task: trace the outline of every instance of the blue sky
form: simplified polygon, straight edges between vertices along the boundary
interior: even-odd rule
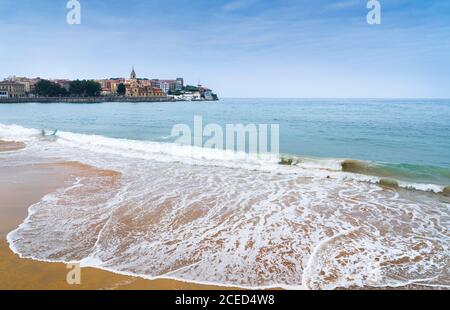
[[[382,0],[382,24],[374,26],[366,24],[367,0],[116,0],[79,0],[82,6],[82,25],[70,25],[66,23],[66,0],[0,0],[0,79],[10,75],[61,78],[95,78],[128,76],[133,64],[139,77],[154,78],[173,78],[181,76],[191,83],[200,82],[209,86],[223,97],[354,97],[450,98],[450,0]]]

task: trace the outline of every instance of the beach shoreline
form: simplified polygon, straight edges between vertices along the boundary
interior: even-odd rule
[[[0,152],[7,152],[16,151],[25,148],[25,143],[21,142],[10,141],[6,141],[0,140]]]
[[[318,243],[311,242],[316,252],[308,253],[310,246],[295,256],[291,247],[282,242],[274,244],[273,250],[285,249],[282,259],[304,258],[307,266],[301,276],[307,276],[306,280],[274,281],[268,285],[262,282],[249,285],[238,278],[233,282],[208,276],[206,268],[198,282],[189,282],[193,277],[173,276],[178,271],[201,262],[198,258],[177,261],[167,269],[154,273],[152,269],[139,272],[131,268],[114,268],[95,260],[89,261],[93,246],[101,248],[100,240],[110,246],[104,230],[108,223],[109,234],[115,235],[117,241],[139,237],[165,222],[161,215],[172,210],[183,196],[176,190],[169,200],[159,201],[158,195],[171,193],[170,189],[178,189],[178,182],[188,182],[181,188],[186,188],[189,194],[195,193],[195,189],[189,188],[190,182],[188,177],[195,177],[200,172],[196,166],[186,175],[172,181],[173,174],[166,172],[175,169],[181,172],[185,167],[178,164],[156,164],[156,170],[145,170],[152,177],[156,176],[167,178],[161,191],[151,192],[137,200],[138,207],[128,212],[130,205],[115,196],[124,185],[131,185],[134,180],[120,166],[97,164],[89,160],[90,152],[85,158],[57,157],[57,147],[50,157],[37,155],[35,141],[24,139],[28,146],[23,143],[0,141],[0,159],[3,151],[5,160],[0,171],[0,197],[6,197],[0,207],[0,269],[3,280],[0,284],[0,289],[75,290],[79,289],[198,290],[223,290],[243,288],[258,289],[325,289],[307,282],[314,277],[324,275],[320,268],[311,269],[318,252],[327,248],[331,243],[336,243],[330,252],[338,262],[342,256],[352,256],[353,252],[345,251],[346,247],[357,240],[362,222],[346,216],[345,220],[355,224],[353,230],[325,230]],[[163,245],[152,252],[145,249],[125,258],[124,263],[137,259],[142,259],[137,268],[150,266],[168,250],[179,251],[180,246],[172,244],[178,240],[176,235],[168,237]],[[188,208],[183,206],[181,215],[176,217],[169,231],[176,231],[180,226],[198,219],[215,202],[202,198]],[[336,285],[333,289],[420,289],[447,288],[444,281],[442,285],[435,283],[422,283],[414,280],[376,287],[351,285]],[[68,273],[66,262],[81,261],[83,266],[94,266],[83,268],[81,285],[68,285],[65,280]],[[410,195],[403,190],[385,189],[370,184],[358,183],[384,197],[397,201],[400,194],[406,199]],[[79,226],[81,239],[74,233],[69,239],[60,233],[71,233],[71,223],[82,219],[90,209],[102,217],[93,218]],[[108,256],[99,256],[100,262],[111,261],[133,248],[128,243]],[[291,188],[306,188],[313,178],[298,178],[286,185]],[[303,217],[304,226],[297,226],[314,233],[322,228],[314,225],[314,218],[306,221]],[[302,196],[290,195],[281,200],[285,210]],[[241,219],[240,209],[223,214],[219,223],[234,216]],[[225,236],[210,244],[216,246],[218,251],[222,250],[224,240],[233,240],[233,236]],[[382,207],[383,215],[389,210],[396,212],[399,206],[384,199],[383,203],[391,208]],[[402,264],[409,259],[402,258],[385,261],[391,267]],[[338,200],[343,191],[332,193],[332,187],[326,193],[331,200]],[[30,243],[39,241],[41,236],[46,236],[44,241],[28,251],[26,240]],[[332,178],[324,178],[319,180],[322,186],[334,186]],[[198,233],[205,239],[202,227],[197,225],[194,230],[185,231]],[[366,215],[377,209],[369,209],[363,205],[360,210]],[[63,225],[56,229],[48,222],[55,218],[60,220],[52,223]],[[29,224],[34,222],[42,232],[37,234]],[[384,237],[387,229],[380,224],[378,232]],[[44,142],[49,147],[55,142],[39,140],[39,149]],[[273,177],[279,180],[281,176],[264,173],[263,178]],[[246,253],[251,253],[252,243],[246,242]],[[236,169],[218,170],[222,173],[235,173]],[[209,248],[197,250],[201,258]],[[167,278],[149,277],[154,274],[167,275]],[[316,208],[323,208],[323,212],[329,212],[331,208],[326,208],[320,204]],[[144,184],[150,190],[159,185]],[[217,261],[213,268],[220,268],[222,261]],[[419,193],[412,192],[410,198],[414,200]],[[406,212],[404,219],[411,218],[412,214]],[[79,244],[86,244],[87,253]],[[419,249],[423,244],[417,243],[414,248]],[[61,253],[76,253],[61,257]],[[138,217],[139,212],[150,212]],[[274,271],[273,276],[284,274]],[[249,207],[258,203],[252,200]],[[424,257],[414,261],[429,260]],[[287,261],[285,266],[295,266]],[[109,206],[105,201],[114,201]],[[143,179],[136,179],[141,185]],[[421,199],[429,199],[421,194]],[[170,187],[171,182],[176,182],[174,186]],[[349,185],[347,181],[340,186]],[[205,268],[212,267],[210,262]],[[277,218],[276,226],[281,222]],[[13,253],[20,253],[21,258]],[[264,265],[265,270],[272,271]]]
[[[68,270],[66,264],[60,263],[49,263],[28,259],[22,259],[11,250],[5,236],[20,225],[26,217],[30,206],[38,202],[46,195],[62,187],[69,185],[78,176],[94,168],[77,163],[68,163],[58,162],[41,165],[26,165],[15,167],[3,168],[0,172],[0,196],[3,197],[0,209],[0,272],[2,279],[0,283],[0,289],[5,290],[27,289],[38,290],[83,290],[112,289],[127,290],[131,289],[146,290],[217,290],[226,288],[217,286],[201,285],[167,279],[153,280],[146,280],[141,278],[121,275],[95,268],[81,268],[81,285],[69,285],[66,281]],[[20,143],[0,141],[0,153],[23,149],[25,145]]]

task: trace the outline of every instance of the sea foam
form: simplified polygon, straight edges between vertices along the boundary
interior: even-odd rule
[[[376,175],[383,169],[369,162],[344,159],[333,159],[293,156],[293,163],[290,167],[279,165],[282,155],[270,154],[246,154],[248,153],[180,145],[169,143],[110,138],[104,136],[83,134],[68,132],[58,132],[57,145],[75,148],[98,153],[122,156],[128,158],[152,160],[157,160],[163,162],[182,162],[188,164],[208,166],[220,166],[232,168],[253,169],[264,171],[276,171],[280,173],[296,173],[302,176],[319,176],[326,177],[332,174],[342,179],[351,179],[378,184],[383,180],[383,176]],[[25,142],[39,137],[40,131],[36,129],[30,129],[15,125],[0,125],[0,135],[7,138]],[[444,191],[445,185],[407,181],[399,179],[398,183],[401,188],[440,193]]]
[[[8,235],[9,246],[21,256],[46,261],[71,262],[77,261],[89,266],[150,279],[171,278],[185,281],[252,288],[281,287],[287,288],[328,289],[359,286],[383,287],[413,284],[446,287],[450,286],[450,276],[448,272],[450,204],[437,195],[414,191],[386,189],[375,183],[380,178],[341,171],[336,160],[323,165],[319,161],[303,162],[293,166],[280,166],[277,158],[252,158],[240,153],[240,160],[222,151],[206,150],[152,142],[136,141],[62,132],[57,140],[49,141],[39,136],[39,131],[0,125],[0,138],[8,138],[27,142],[27,148],[17,153],[41,158],[78,161],[103,169],[112,169],[121,173],[121,179],[113,183],[107,175],[95,174],[80,179],[71,187],[58,190],[30,208],[29,216],[22,225]],[[5,154],[1,158],[13,162],[18,155]]]

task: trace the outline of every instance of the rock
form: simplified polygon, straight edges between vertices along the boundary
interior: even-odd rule
[[[450,186],[446,186],[448,187],[445,187],[443,191],[443,195],[448,196],[450,197]]]
[[[345,160],[345,161],[341,163],[342,171],[346,172],[350,172],[357,173],[363,170],[364,166],[365,165],[361,162],[356,160]]]
[[[291,166],[293,163],[293,159],[284,158],[283,157],[279,163],[281,165]]]
[[[395,188],[393,189],[399,188],[399,185],[397,181],[389,179],[382,179],[379,181],[379,185],[383,187],[390,188]]]

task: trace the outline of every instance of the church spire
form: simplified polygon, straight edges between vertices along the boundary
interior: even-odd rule
[[[130,75],[130,79],[136,79],[136,75],[135,70],[133,65],[132,70],[132,71]]]

